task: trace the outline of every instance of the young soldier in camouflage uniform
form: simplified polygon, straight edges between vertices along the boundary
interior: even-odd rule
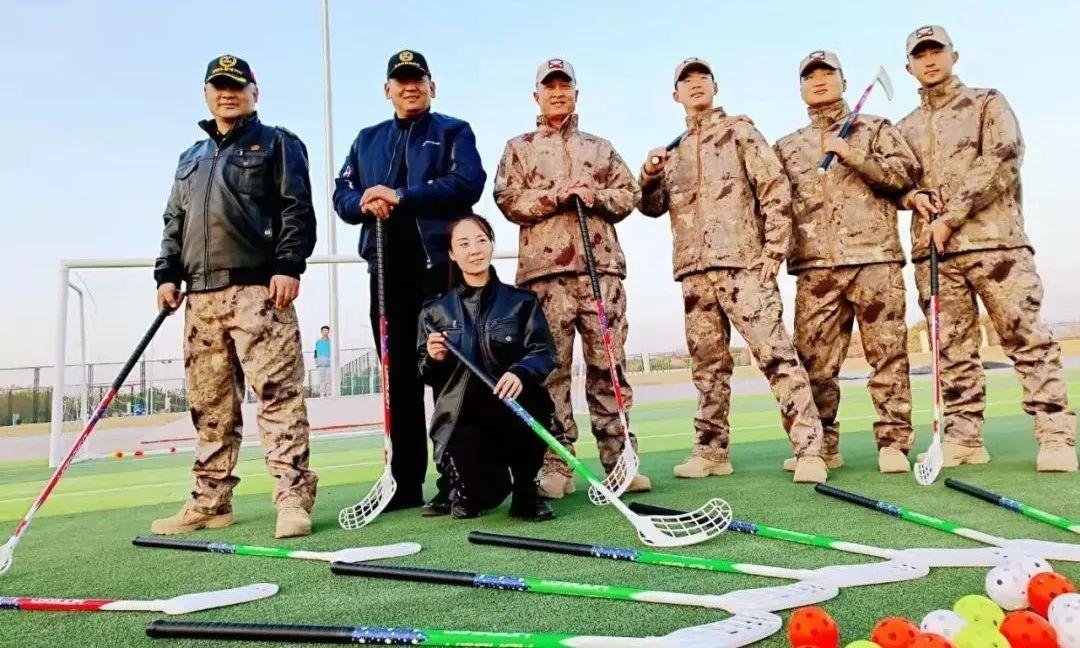
[[[1034,417],[1034,432],[1039,445],[1037,470],[1047,472],[1076,472],[1076,414],[1069,409],[1059,347],[1040,317],[1043,289],[1023,225],[1020,173],[1024,147],[1017,119],[1002,94],[994,89],[967,88],[951,71],[959,57],[946,30],[938,25],[918,28],[907,38],[908,70],[920,83],[921,104],[898,125],[922,166],[920,186],[904,195],[901,207],[914,210],[912,222],[913,256],[921,305],[926,312],[929,298],[928,250],[931,240],[943,256],[939,266],[943,397],[945,402],[945,467],[989,462],[981,433],[985,403],[984,373],[979,356],[980,338],[976,297],[982,302],[1022,382],[1024,410]]]
[[[194,466],[195,484],[191,499],[176,515],[152,522],[153,533],[172,534],[229,526],[233,521],[231,497],[239,478],[233,475],[242,440],[241,402],[246,377],[259,401],[258,419],[268,471],[276,481],[273,496],[278,512],[275,538],[308,535],[318,478],[309,468],[309,426],[303,392],[304,367],[294,302],[316,235],[306,148],[297,137],[285,129],[262,124],[254,110],[259,92],[249,65],[241,59],[227,55],[211,60],[205,79],[204,94],[213,118],[199,123],[209,136],[181,154],[164,217],[164,233],[155,269],[158,307],[177,308],[184,297],[177,288],[184,280],[188,292],[184,326],[185,372],[192,420],[198,435]]]
[[[796,459],[795,482],[825,482],[828,473],[822,457],[822,430],[809,382],[782,321],[782,304],[775,277],[789,250],[791,223],[790,184],[773,150],[746,116],[730,116],[712,104],[717,90],[710,66],[700,59],[687,59],[676,67],[674,99],[686,109],[687,134],[670,153],[663,148],[652,150],[642,170],[642,213],[655,217],[670,211],[674,237],[673,260],[675,279],[681,282],[684,299],[687,343],[693,359],[693,381],[699,392],[699,406],[695,420],[696,438],[691,458],[674,469],[676,477],[693,478],[730,474],[729,434],[730,377],[734,364],[729,345],[732,324],[747,342],[781,406],[782,422],[792,441]]]
[[[887,119],[861,113],[845,140],[837,135],[851,112],[842,96],[846,85],[837,55],[821,49],[808,55],[799,64],[802,97],[809,107],[810,124],[778,140],[775,150],[792,184],[794,203],[794,250],[787,260],[788,271],[797,277],[795,344],[808,375],[824,433],[823,456],[829,469],[840,467],[838,407],[840,399],[838,376],[849,347],[853,323],[857,318],[865,356],[873,370],[867,386],[880,419],[874,424],[880,472],[894,473],[910,471],[907,455],[913,444],[903,269],[904,258],[897,227],[896,197],[912,188],[918,165],[907,143]],[[824,175],[818,173],[820,163],[828,151],[838,156]],[[788,459],[784,468],[794,470],[796,460]]]
[[[556,368],[547,380],[566,447],[572,451],[578,435],[571,403],[571,368],[575,329],[581,334],[586,365],[586,390],[593,431],[604,468],[610,472],[618,460],[625,440],[620,421],[585,259],[575,201],[581,200],[588,215],[587,222],[616,359],[620,367],[619,380],[627,409],[632,404],[632,389],[621,370],[625,360],[624,347],[628,331],[625,291],[622,282],[627,269],[614,225],[626,218],[633,210],[641,194],[635,178],[607,140],[578,130],[576,75],[571,64],[561,59],[550,59],[538,67],[534,97],[541,110],[536,129],[508,141],[495,180],[494,198],[505,217],[520,226],[517,283],[537,293],[554,337],[557,354]],[[549,450],[542,471],[540,495],[556,500],[575,491],[570,467]],[[647,477],[639,474],[633,479],[628,492],[647,491],[652,487]]]

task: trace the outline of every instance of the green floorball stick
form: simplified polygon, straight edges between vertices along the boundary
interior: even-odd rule
[[[948,487],[1010,510],[1036,520],[1073,533],[1080,534],[1080,523],[1023,503],[1017,500],[1006,497],[973,485],[951,478],[946,478],[945,483]]]
[[[771,612],[816,604],[832,598],[839,594],[839,589],[830,583],[806,581],[782,586],[742,590],[716,595],[644,590],[622,586],[578,583],[535,578],[453,571],[437,569],[351,563],[332,563],[331,570],[334,574],[414,582],[420,582],[487,589],[662,604],[725,610],[732,613],[745,612]]]
[[[643,638],[519,632],[486,632],[397,627],[282,625],[221,622],[181,622],[157,620],[147,625],[146,634],[153,638],[229,640],[271,642],[465,647],[486,648],[737,648],[751,644],[771,636],[782,628],[782,618],[770,613],[751,613],[737,615],[718,622],[681,629],[664,636]]]
[[[137,546],[248,556],[302,559],[329,562],[361,562],[401,557],[415,554],[421,551],[419,543],[407,542],[378,546],[349,548],[331,552],[322,552],[288,549],[289,548],[252,546],[200,540],[180,539],[162,536],[138,536],[131,542]]]
[[[795,569],[746,563],[722,559],[685,556],[661,552],[630,549],[497,534],[473,531],[468,535],[469,541],[475,544],[498,546],[600,559],[634,562],[640,564],[779,578],[800,581],[824,581],[841,588],[914,580],[929,575],[929,567],[923,563],[907,563],[891,560],[877,563],[829,566],[816,569]]]
[[[824,484],[815,484],[815,490],[820,493],[892,516],[989,545],[1050,560],[1058,560],[1080,562],[1080,545],[1029,539],[1008,539],[965,527],[959,524],[907,509],[899,506],[846,491]]]

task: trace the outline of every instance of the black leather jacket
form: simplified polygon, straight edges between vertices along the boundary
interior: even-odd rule
[[[478,380],[452,354],[441,362],[434,361],[427,353],[426,346],[429,332],[442,332],[451,344],[467,353],[475,347],[479,349],[480,358],[471,358],[496,379],[509,370],[521,378],[524,388],[520,402],[546,426],[550,426],[550,398],[543,383],[555,367],[554,343],[546,320],[536,295],[530,291],[501,283],[492,269],[492,278],[481,294],[479,316],[475,323],[464,307],[462,296],[463,287],[459,287],[426,304],[421,313],[418,328],[417,348],[420,377],[434,389],[435,401],[431,429],[436,461],[440,461],[455,427],[469,380]]]
[[[283,128],[263,125],[254,113],[238,122],[224,137],[218,135],[213,119],[199,124],[211,137],[198,142],[180,156],[170,197],[164,215],[164,232],[154,274],[157,284],[186,281],[188,292],[208,291],[239,284],[268,284],[271,275],[279,274],[300,277],[316,241],[316,222],[312,199],[306,148],[299,138]]]

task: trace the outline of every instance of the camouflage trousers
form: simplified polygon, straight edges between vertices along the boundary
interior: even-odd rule
[[[268,472],[276,481],[272,498],[277,506],[299,506],[310,511],[315,501],[317,477],[309,468],[309,426],[303,392],[303,365],[300,336],[294,307],[278,310],[269,300],[266,286],[231,286],[220,290],[190,294],[187,299],[184,327],[185,370],[191,416],[198,435],[194,465],[195,486],[192,495],[196,508],[205,513],[231,511],[231,495],[240,479],[233,474],[241,445],[243,425],[241,411],[245,376],[259,401],[258,421]]]
[[[985,378],[979,352],[981,340],[977,299],[981,300],[1001,341],[1002,350],[1013,362],[1022,384],[1024,411],[1033,416],[1035,438],[1040,443],[1052,441],[1076,445],[1076,414],[1068,408],[1065,377],[1060,358],[1060,347],[1040,318],[1044,287],[1035,267],[1033,253],[1025,247],[1006,250],[978,251],[950,255],[939,262],[939,289],[941,334],[941,373],[945,420],[945,436],[954,443],[970,447],[981,445],[985,405]],[[924,261],[917,264],[915,269],[921,307],[929,318],[929,263]]]
[[[595,302],[588,275],[566,274],[530,281],[524,286],[536,293],[548,322],[556,346],[556,367],[545,383],[555,405],[555,418],[561,430],[557,436],[572,453],[578,436],[571,398],[571,376],[575,330],[581,335],[583,352],[586,367],[585,388],[592,429],[604,468],[611,471],[624,447],[624,437],[619,418],[610,371],[596,310]],[[632,406],[633,393],[622,369],[625,362],[624,348],[628,332],[625,291],[620,277],[601,274],[599,280],[612,341],[613,353],[619,369],[619,382],[626,410]],[[569,466],[550,450],[545,455],[544,472],[556,471],[566,475],[573,474]],[[636,450],[636,437],[631,437]]]
[[[692,379],[699,393],[693,454],[714,461],[727,460],[730,435],[729,413],[731,392],[730,381],[734,363],[730,348],[730,334],[732,325],[746,341],[779,404],[782,423],[790,438],[795,456],[819,456],[822,449],[821,425],[806,373],[799,361],[791,340],[783,325],[781,297],[776,282],[761,283],[758,269],[732,269],[728,268],[687,275],[681,281],[684,303],[686,338],[693,363]]]
[[[853,324],[857,320],[865,358],[872,368],[867,387],[878,416],[873,426],[878,448],[893,447],[907,454],[915,440],[911,424],[911,399],[905,314],[906,300],[901,263],[875,263],[865,265],[805,270],[798,275],[795,316],[795,346],[808,375],[823,429],[823,454],[839,453],[839,425],[837,415],[840,399],[839,374],[850,345]]]

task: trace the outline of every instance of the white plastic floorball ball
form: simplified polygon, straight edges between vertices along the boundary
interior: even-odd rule
[[[1080,594],[1074,593],[1066,593],[1055,598],[1049,607],[1048,620],[1057,633],[1060,648],[1080,648]]]
[[[1028,581],[1038,573],[1049,572],[1054,572],[1053,568],[1047,560],[1040,558],[1027,555],[1022,555],[1008,562],[1009,565],[1019,569],[1024,573]]]
[[[1028,608],[1030,604],[1027,592],[1027,586],[1030,579],[1026,572],[1025,566],[1018,561],[995,567],[988,572],[985,579],[985,588],[988,596],[999,606],[1007,611],[1022,610]]]
[[[942,636],[951,641],[960,630],[967,626],[967,621],[954,611],[945,609],[940,609],[929,612],[922,620],[920,626],[920,630],[925,633],[934,633]]]

